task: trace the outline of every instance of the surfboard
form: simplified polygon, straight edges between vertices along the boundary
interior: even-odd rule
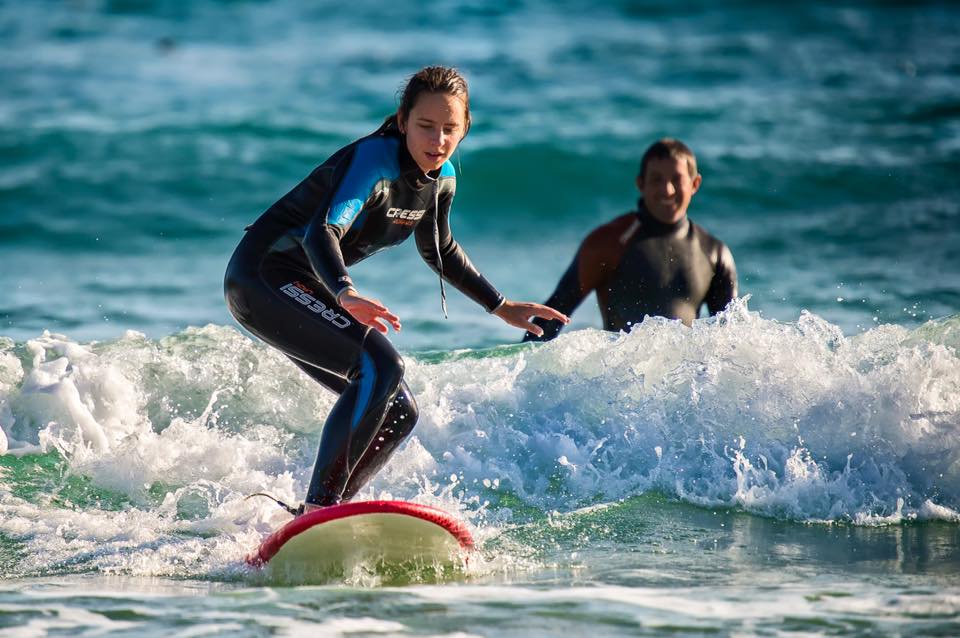
[[[256,550],[246,557],[246,562],[253,567],[264,569],[287,580],[304,581],[346,573],[360,564],[373,569],[396,567],[405,569],[444,568],[464,561],[474,546],[473,538],[465,524],[447,512],[430,506],[402,501],[368,501],[347,503],[323,508],[298,516],[265,539]]]

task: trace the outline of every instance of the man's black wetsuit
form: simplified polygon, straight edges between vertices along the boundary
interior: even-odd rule
[[[604,328],[613,331],[628,330],[647,315],[679,319],[689,326],[698,315],[701,305],[706,304],[711,315],[721,311],[737,294],[737,277],[733,256],[725,244],[685,217],[677,223],[667,224],[654,219],[640,199],[637,211],[626,214],[594,230],[584,241],[570,266],[545,304],[569,316],[591,291],[596,291]],[[541,338],[527,332],[524,341],[553,339],[562,328],[561,322],[538,319],[533,321],[545,331]]]
[[[340,149],[251,225],[234,253],[225,275],[225,295],[230,312],[247,330],[284,353],[307,374],[340,395],[325,424],[306,503],[326,505],[350,499],[383,464],[415,425],[418,414],[414,398],[403,380],[403,360],[383,334],[361,324],[336,302],[338,293],[352,284],[345,268],[414,234],[420,255],[443,278],[491,312],[503,302],[503,296],[478,273],[450,233],[449,214],[456,187],[455,171],[449,161],[429,176],[416,165],[392,119],[374,133]]]

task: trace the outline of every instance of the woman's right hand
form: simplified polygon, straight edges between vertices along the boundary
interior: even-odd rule
[[[356,290],[349,288],[341,293],[338,298],[338,303],[346,310],[359,322],[372,328],[383,334],[388,332],[387,323],[398,333],[402,328],[398,317],[392,313],[378,300],[361,296]]]

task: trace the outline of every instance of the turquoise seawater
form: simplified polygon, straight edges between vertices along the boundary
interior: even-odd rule
[[[955,635],[960,633],[960,45],[960,9],[948,2],[763,3],[759,2],[429,2],[412,5],[359,2],[81,1],[0,4],[0,450],[0,633],[13,636],[322,635],[542,636],[569,635]],[[518,346],[519,334],[451,291],[449,321],[442,318],[436,278],[408,244],[351,269],[361,290],[377,296],[401,317],[405,329],[395,337],[423,415],[414,435],[362,496],[419,500],[460,514],[479,540],[480,552],[461,573],[386,573],[364,565],[327,582],[292,588],[247,570],[241,557],[287,518],[278,508],[243,496],[265,490],[291,502],[304,493],[322,421],[333,400],[276,353],[237,330],[222,302],[222,272],[244,226],[337,148],[370,131],[392,110],[405,76],[430,62],[457,65],[471,82],[474,127],[460,149],[453,230],[482,272],[512,299],[546,299],[587,231],[634,206],[638,156],[657,136],[679,136],[695,150],[704,180],[689,215],[729,244],[738,264],[742,298],[722,315],[685,327],[652,318],[625,335],[603,333],[590,298],[559,340]]]

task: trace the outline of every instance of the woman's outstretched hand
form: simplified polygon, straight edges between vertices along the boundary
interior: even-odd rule
[[[552,308],[541,304],[526,302],[515,302],[507,300],[492,313],[512,326],[523,329],[539,337],[543,335],[543,329],[530,321],[531,317],[536,317],[548,320],[560,320],[564,325],[570,322],[569,317]]]
[[[401,329],[401,324],[399,318],[393,314],[378,300],[362,296],[351,288],[341,293],[338,299],[339,304],[346,310],[360,323],[375,329],[385,335],[388,331],[387,323],[398,333]]]

